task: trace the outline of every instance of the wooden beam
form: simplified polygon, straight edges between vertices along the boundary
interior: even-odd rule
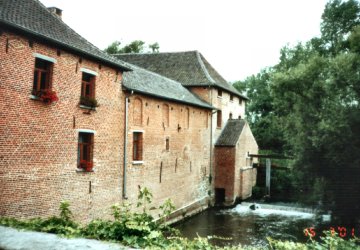
[[[293,159],[292,157],[288,157],[280,155],[272,155],[256,154],[248,154],[249,157],[258,158],[262,158],[277,159]]]

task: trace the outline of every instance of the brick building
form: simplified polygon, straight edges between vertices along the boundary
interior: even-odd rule
[[[190,52],[200,60],[196,70],[190,70],[195,74],[210,80],[211,84],[186,86],[183,81],[130,64],[107,55],[80,36],[61,20],[61,10],[54,8],[49,10],[37,0],[3,0],[0,6],[0,161],[0,215],[24,218],[57,214],[59,203],[63,200],[68,200],[77,220],[86,222],[92,219],[108,217],[111,205],[122,202],[126,199],[131,202],[135,201],[139,185],[150,189],[154,196],[154,205],[158,205],[168,198],[173,200],[180,214],[191,213],[207,206],[213,189],[213,146],[232,111],[233,117],[244,116],[245,97],[236,92],[225,80],[219,82],[214,69],[210,72],[204,68],[211,67],[199,52]],[[216,119],[222,119],[218,128],[214,126]],[[213,112],[222,109],[221,116]]]
[[[215,191],[216,199],[218,202],[226,205],[231,205],[239,199],[245,199],[251,196],[252,188],[256,183],[256,170],[252,166],[252,159],[248,158],[248,154],[258,154],[258,146],[249,126],[244,119],[246,102],[248,98],[242,95],[218,73],[204,57],[199,51],[188,51],[186,52],[158,53],[136,54],[124,54],[116,55],[116,57],[129,63],[134,64],[182,83],[182,85],[203,100],[215,108],[211,115],[210,124],[211,137],[210,144],[210,156],[212,160],[209,165],[210,179],[216,179],[211,191]]]
[[[248,124],[244,119],[230,119],[227,123],[215,145],[215,190],[217,202],[231,205],[238,199],[243,200],[250,197],[252,193],[252,188],[256,183],[256,169],[252,167],[254,161],[248,155],[249,153],[258,152],[257,144]]]

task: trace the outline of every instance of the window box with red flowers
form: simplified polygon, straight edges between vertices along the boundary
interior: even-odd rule
[[[58,98],[56,92],[51,90],[34,90],[33,89],[32,94],[35,98],[34,99],[40,100],[47,104],[50,104],[56,101],[58,101]]]
[[[93,162],[85,161],[86,160],[81,160],[79,164],[79,165],[78,169],[84,172],[93,172]]]

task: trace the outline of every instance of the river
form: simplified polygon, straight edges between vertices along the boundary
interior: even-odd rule
[[[281,206],[260,205],[257,210],[252,210],[248,207],[252,204],[244,203],[238,205],[234,208],[228,209],[211,208],[177,225],[176,228],[180,230],[183,235],[188,238],[194,238],[198,235],[203,237],[210,236],[218,236],[229,239],[212,239],[211,242],[219,246],[232,245],[245,245],[261,247],[267,244],[266,238],[269,237],[276,239],[298,241],[307,241],[303,231],[306,228],[315,225],[315,218],[314,214],[308,211],[293,211],[302,209],[288,208]]]

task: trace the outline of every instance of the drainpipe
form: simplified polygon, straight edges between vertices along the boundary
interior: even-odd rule
[[[210,129],[210,170],[209,183],[212,184],[212,179],[213,169],[212,165],[213,161],[212,162],[213,140],[212,141],[213,133],[213,111],[211,111],[211,117],[210,115],[211,122]],[[211,86],[209,86],[210,90],[210,104],[213,105],[212,93],[212,89]]]
[[[123,172],[123,199],[127,199],[127,192],[126,188],[127,178],[127,147],[128,141],[127,143],[128,127],[128,104],[129,98],[127,95],[125,98],[125,122],[124,141],[124,153]]]

